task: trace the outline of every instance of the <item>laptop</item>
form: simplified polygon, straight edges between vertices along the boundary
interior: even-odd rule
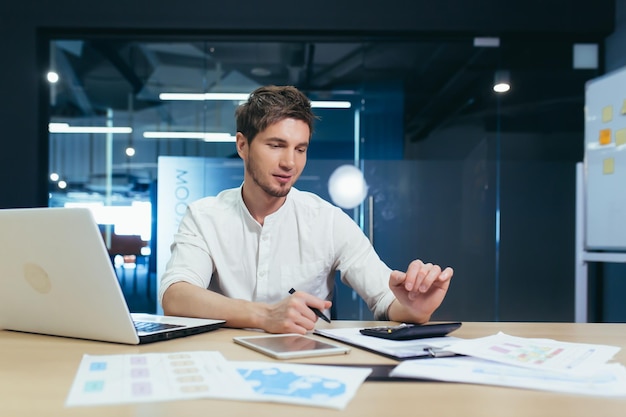
[[[83,208],[25,208],[25,209],[0,209],[0,329],[127,344],[141,344],[207,332],[217,329],[224,324],[224,320],[190,318],[145,314],[131,314],[125,299],[100,231],[89,209]]]

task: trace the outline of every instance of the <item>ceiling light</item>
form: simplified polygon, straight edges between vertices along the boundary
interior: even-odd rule
[[[475,47],[493,47],[495,48],[500,46],[500,38],[498,37],[475,37],[473,41],[474,48]]]
[[[235,142],[235,136],[233,136],[229,133],[215,132],[176,132],[170,131],[166,132],[154,131],[147,131],[143,133],[143,138],[170,139],[195,139],[202,140],[206,142]]]
[[[55,71],[51,71],[47,73],[47,81],[53,84],[59,81],[59,77],[58,73],[54,72]]]
[[[238,101],[246,101],[249,97],[249,93],[159,93],[159,99],[165,101],[211,101],[215,100]],[[351,108],[351,102],[347,101],[311,101],[311,107],[316,108]]]
[[[71,126],[66,123],[49,123],[49,129],[48,129],[50,133],[112,133],[110,134],[132,133],[132,127],[124,127],[120,126],[116,127],[92,126]]]
[[[311,101],[311,107],[314,108],[350,108],[351,106],[351,102],[347,101]]]
[[[493,89],[495,92],[500,93],[508,92],[510,89],[510,84],[502,82],[500,83],[494,84]]]
[[[493,90],[498,93],[508,92],[511,88],[510,83],[510,75],[509,71],[501,70],[496,71],[494,79]]]
[[[158,98],[165,101],[169,100],[182,101],[186,100],[191,101],[207,101],[216,100],[237,101],[248,100],[249,94],[247,93],[161,93]]]

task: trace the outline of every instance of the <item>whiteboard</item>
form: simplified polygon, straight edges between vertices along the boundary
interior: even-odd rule
[[[584,158],[585,180],[585,245],[587,250],[626,251],[626,67],[588,81],[585,90],[585,154]]]

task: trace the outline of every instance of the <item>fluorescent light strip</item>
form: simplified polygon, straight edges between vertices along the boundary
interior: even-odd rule
[[[166,132],[152,131],[147,131],[143,133],[143,138],[168,139],[198,139],[207,142],[235,142],[235,137],[228,133],[214,132],[178,132],[170,131]]]
[[[49,133],[98,133],[127,134],[132,132],[132,127],[109,127],[87,126],[71,126],[66,123],[49,123]]]
[[[351,108],[351,102],[347,101],[311,101],[311,107],[314,108]]]
[[[162,93],[158,95],[160,99],[165,101],[169,100],[184,101],[215,101],[219,100],[234,101],[244,101],[248,99],[249,95],[248,93]]]
[[[498,37],[475,37],[473,41],[473,46],[476,47],[499,47],[500,45],[500,38]]]
[[[235,101],[244,101],[248,99],[249,94],[245,93],[159,93],[159,99],[165,101],[214,101],[218,100]],[[311,101],[311,107],[316,108],[351,108],[351,102],[347,101]]]

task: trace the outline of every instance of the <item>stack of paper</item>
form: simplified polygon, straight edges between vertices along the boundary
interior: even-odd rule
[[[402,362],[392,371],[391,376],[430,379],[447,381],[495,385],[601,396],[626,396],[626,369],[618,363],[608,363],[621,348],[612,346],[561,342],[549,339],[536,339],[515,337],[500,333],[489,337],[466,340],[458,340],[445,349],[465,356],[446,358],[413,360]]]
[[[66,402],[66,406],[81,406],[208,398],[234,400],[279,402],[303,405],[343,409],[354,396],[358,388],[370,373],[371,368],[340,368],[336,367],[273,362],[229,362],[218,351],[194,351],[188,352],[90,356],[84,354]]]

